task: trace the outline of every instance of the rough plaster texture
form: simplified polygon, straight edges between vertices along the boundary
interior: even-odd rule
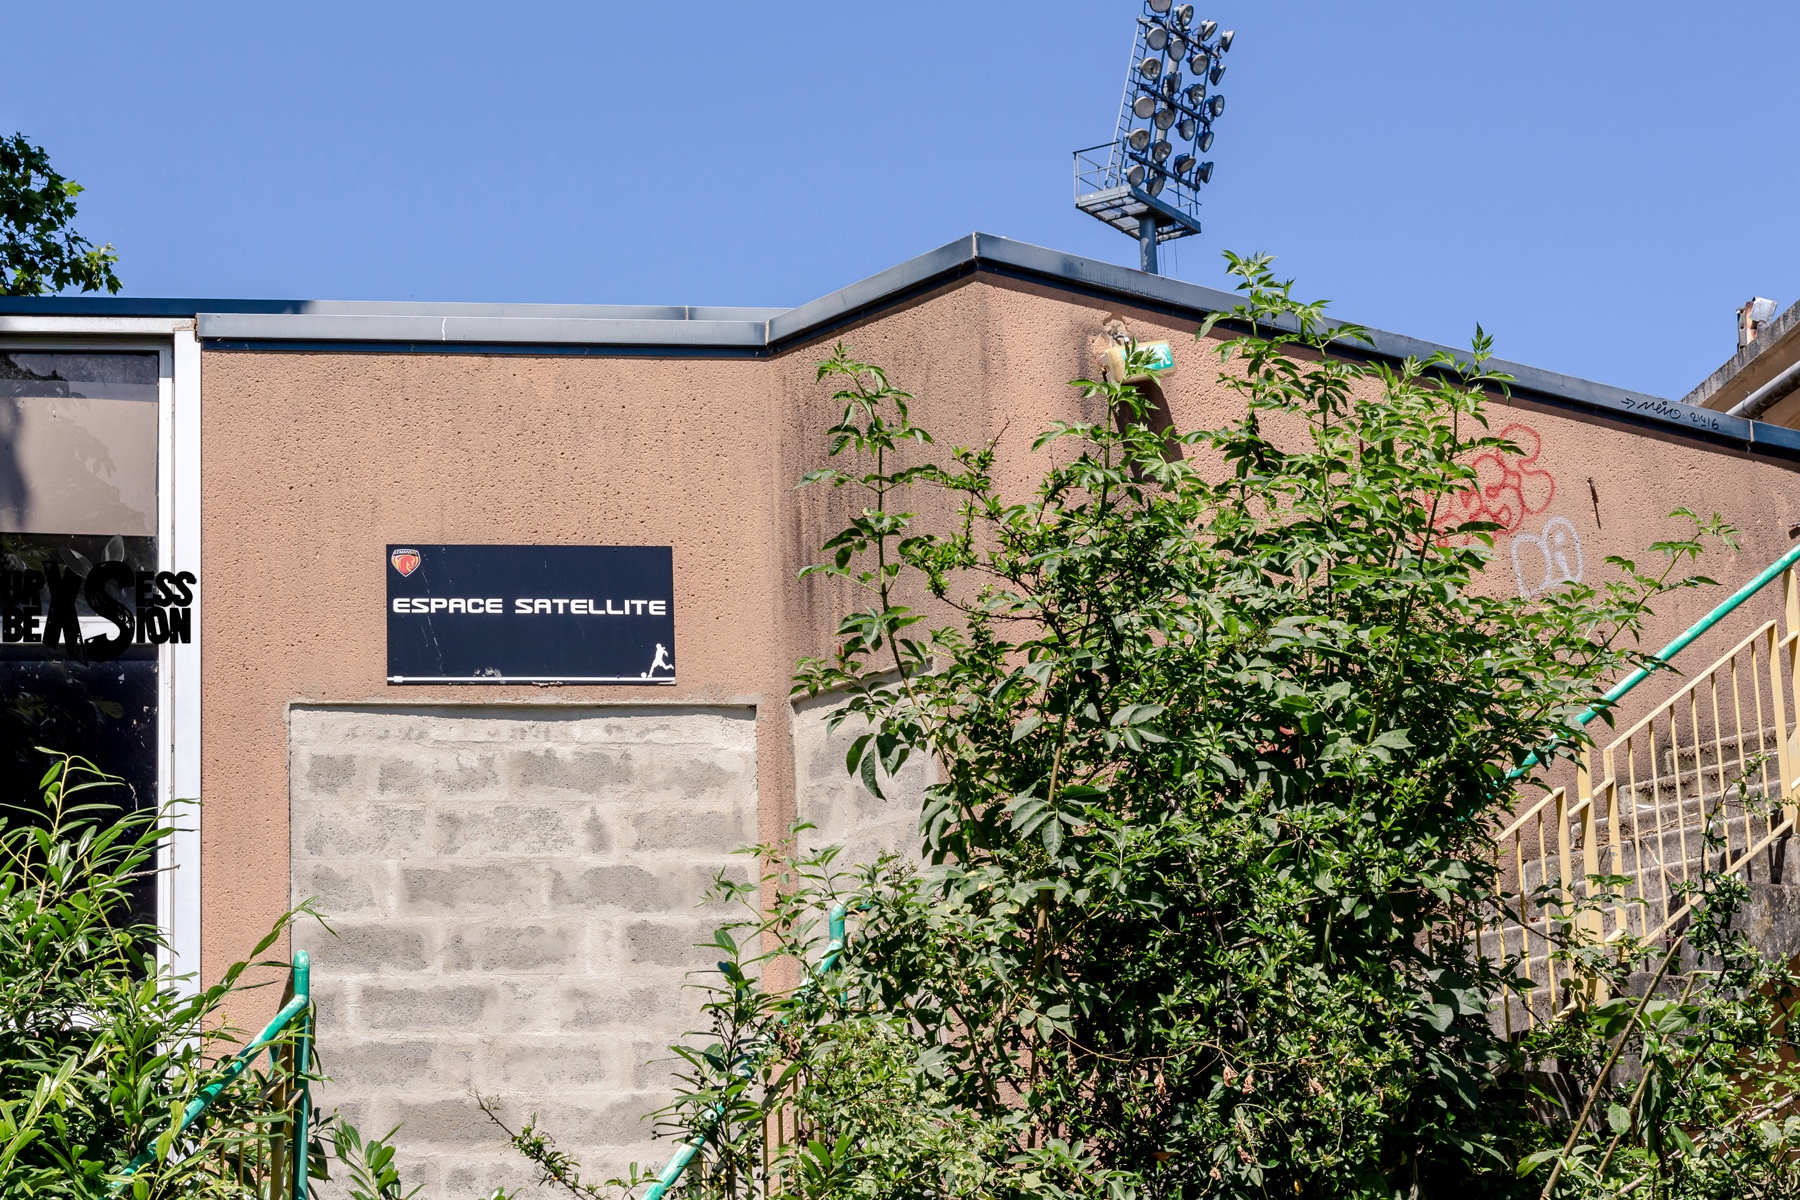
[[[763,735],[786,745],[787,609],[774,511],[792,484],[766,465],[764,364],[739,361],[210,352],[203,356],[203,969],[210,978],[244,955],[289,902],[286,714],[290,703],[756,703]],[[673,687],[391,687],[385,683],[384,544],[409,541],[665,544],[674,548],[680,684]],[[791,823],[790,754],[760,755],[758,784],[772,837]],[[259,996],[230,1015],[249,1028],[266,1016]]]
[[[602,1178],[667,1156],[641,1118],[669,1096],[668,1045],[695,1024],[698,1002],[683,978],[715,957],[694,945],[710,937],[718,914],[700,905],[714,872],[747,873],[731,850],[755,838],[757,792],[754,720],[747,710],[549,708],[496,711],[296,708],[291,715],[292,900],[315,898],[337,934],[303,924],[293,938],[313,955],[320,1058],[332,1081],[319,1095],[326,1109],[339,1104],[368,1133],[403,1123],[407,1181],[443,1197],[485,1196],[498,1183],[534,1194],[527,1172],[475,1106],[470,1091],[500,1097],[513,1120],[538,1110],[564,1146]]]

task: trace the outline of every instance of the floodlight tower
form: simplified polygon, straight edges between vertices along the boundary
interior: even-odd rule
[[[1214,143],[1213,123],[1222,115],[1225,97],[1208,89],[1217,86],[1226,71],[1223,59],[1233,42],[1233,31],[1218,32],[1216,21],[1195,22],[1192,4],[1173,5],[1171,0],[1146,0],[1140,14],[1114,141],[1075,152],[1075,203],[1078,208],[1139,240],[1141,270],[1158,272],[1157,243],[1201,232],[1198,190],[1211,180],[1214,164],[1202,159]]]

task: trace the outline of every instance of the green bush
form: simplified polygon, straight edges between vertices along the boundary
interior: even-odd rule
[[[220,1074],[219,1061],[233,1046],[233,1032],[219,1021],[221,1005],[242,986],[249,963],[234,964],[217,983],[195,990],[176,989],[157,964],[163,935],[133,913],[133,885],[155,870],[158,851],[171,829],[164,813],[124,813],[106,800],[119,783],[80,758],[57,756],[41,781],[44,809],[0,820],[0,1195],[42,1197],[237,1197],[250,1194],[224,1174],[225,1165],[263,1154],[269,1130],[256,1091],[267,1078],[253,1069],[225,1091],[204,1124],[179,1141],[169,1135],[184,1106]],[[256,948],[253,958],[269,950],[289,921],[286,917]],[[123,1171],[144,1150],[154,1157],[128,1180]]]
[[[1231,259],[1247,301],[1224,321],[1220,379],[1242,398],[1244,415],[1213,431],[1160,431],[1138,387],[1079,380],[1086,420],[1055,424],[1032,442],[1039,482],[1027,495],[1003,490],[1000,442],[936,456],[903,391],[841,349],[821,367],[845,413],[827,435],[838,463],[806,479],[852,493],[850,520],[814,571],[865,591],[870,603],[843,618],[834,655],[801,665],[799,691],[842,698],[837,718],[857,731],[846,766],[876,793],[915,754],[932,763],[918,854],[835,876],[829,853],[803,861],[760,847],[773,873],[742,900],[778,895],[774,909],[719,934],[722,963],[663,1128],[700,1152],[679,1185],[691,1196],[1070,1197],[1774,1196],[1795,1194],[1792,1038],[1775,1009],[1794,977],[1731,932],[1742,881],[1704,880],[1685,965],[1671,962],[1644,1003],[1624,990],[1661,947],[1583,947],[1571,918],[1559,957],[1622,996],[1508,1041],[1489,1015],[1521,986],[1512,963],[1482,958],[1472,935],[1498,902],[1491,832],[1543,769],[1516,777],[1538,755],[1555,767],[1584,743],[1571,720],[1625,670],[1658,665],[1635,642],[1655,598],[1712,581],[1682,572],[1727,526],[1677,511],[1684,535],[1652,547],[1656,566],[1610,558],[1611,578],[1523,599],[1483,584],[1495,527],[1454,516],[1480,451],[1517,449],[1488,433],[1485,405],[1508,381],[1484,368],[1490,342],[1478,331],[1472,354],[1387,365],[1360,353],[1363,332],[1296,300],[1263,259]],[[853,935],[838,971],[785,987],[822,953],[821,915],[837,902],[851,908]],[[598,1195],[534,1128],[521,1144],[553,1182]],[[769,1137],[775,1113],[796,1132]]]
[[[259,961],[305,907],[285,915],[254,949],[250,961],[233,964],[218,981],[196,989],[179,987],[158,964],[164,935],[134,911],[134,891],[153,871],[177,813],[123,812],[109,800],[121,783],[78,757],[56,756],[40,782],[43,806],[0,818],[0,1197],[51,1200],[244,1200],[263,1200],[273,1142],[288,1137],[287,1118],[264,1098],[271,1081],[264,1055],[222,1089],[201,1120],[177,1136],[182,1111],[207,1088],[221,1084],[240,1036],[222,1020],[225,1003],[248,992],[278,1004],[276,992],[244,984],[250,968],[285,969],[285,963]],[[313,1179],[328,1178],[327,1137],[333,1142],[352,1200],[396,1200],[403,1196],[389,1144],[314,1112],[307,1160]]]

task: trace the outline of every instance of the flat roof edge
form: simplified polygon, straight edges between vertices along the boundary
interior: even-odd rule
[[[1511,391],[1524,397],[1622,417],[1630,422],[1659,427],[1706,440],[1755,446],[1788,457],[1800,457],[1800,432],[1684,403],[1506,360],[1491,359],[1486,366],[1492,371],[1512,376]],[[1198,318],[1237,307],[1245,298],[1240,295],[979,233],[973,237],[980,258],[1047,281],[1068,283]],[[1342,343],[1344,350],[1390,360],[1425,359],[1441,352],[1466,362],[1468,351],[1385,331],[1365,328],[1368,340]]]
[[[403,343],[412,345],[480,343],[484,344],[762,347],[766,341],[766,324],[759,321],[604,319],[576,317],[477,317],[416,315],[260,314],[200,313],[197,328],[199,339],[224,341],[370,343]]]
[[[144,316],[196,318],[198,337],[222,348],[272,349],[313,347],[387,349],[405,352],[593,348],[596,352],[649,352],[665,347],[677,352],[771,355],[860,320],[909,297],[984,272],[1004,274],[1197,320],[1236,307],[1243,297],[1232,293],[976,231],[793,309],[658,306],[419,304],[407,302],[139,299],[89,296],[0,298],[0,317]],[[1800,457],[1800,431],[1521,364],[1495,360],[1491,368],[1514,376],[1515,393],[1710,440],[1771,449],[1785,457]],[[1370,328],[1367,345],[1345,343],[1346,350],[1386,359],[1426,358],[1441,352],[1465,359],[1466,351]]]
[[[128,297],[89,295],[61,295],[30,297],[0,296],[0,316],[195,317],[204,313],[259,315],[275,317],[299,315],[430,317],[484,317],[520,319],[569,318],[618,320],[717,321],[765,321],[790,310],[780,307],[454,302]]]

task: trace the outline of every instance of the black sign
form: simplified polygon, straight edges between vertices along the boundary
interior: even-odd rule
[[[671,684],[675,682],[672,558],[670,547],[454,545],[389,545],[386,560],[389,683],[548,683]]]

